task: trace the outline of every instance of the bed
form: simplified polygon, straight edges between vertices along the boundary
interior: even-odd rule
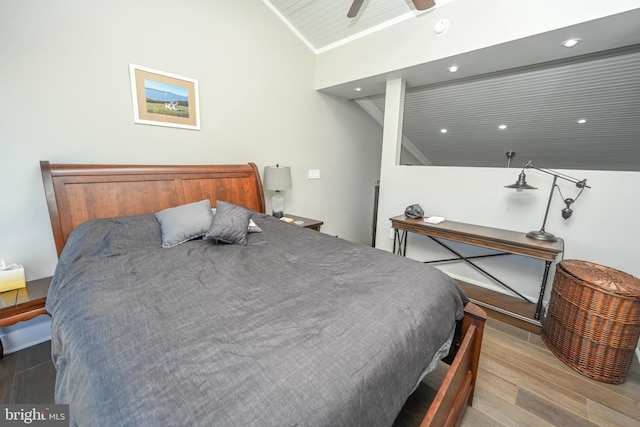
[[[56,402],[70,404],[71,425],[229,425],[391,425],[407,399],[427,373],[443,358],[451,366],[421,425],[458,425],[466,406],[472,402],[485,317],[483,310],[468,302],[454,281],[443,273],[418,262],[280,221],[265,214],[264,191],[255,164],[179,166],[85,165],[54,164],[42,160],[41,169],[55,244],[59,259],[45,307],[52,318],[52,354],[56,370]],[[204,213],[203,203],[216,210],[203,239],[172,236],[176,219],[184,228],[184,211]],[[238,240],[226,241],[229,229],[238,235],[238,220],[245,228]]]

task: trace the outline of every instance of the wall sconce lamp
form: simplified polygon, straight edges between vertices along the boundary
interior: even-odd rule
[[[543,241],[554,242],[558,240],[553,234],[545,231],[545,227],[552,198],[556,187],[566,206],[561,211],[562,216],[565,220],[571,217],[573,211],[571,206],[578,198],[582,193],[585,188],[592,188],[586,184],[586,179],[578,180],[574,178],[549,169],[542,168],[535,166],[531,160],[525,163],[516,183],[511,185],[505,186],[505,188],[514,188],[519,192],[528,189],[537,189],[537,188],[527,184],[524,169],[529,168],[534,169],[553,176],[553,182],[548,201],[542,226],[539,231],[532,231],[526,234],[526,237]],[[558,178],[574,183],[580,190],[575,198],[564,198],[560,189],[556,182]]]
[[[276,166],[266,166],[264,170],[264,178],[263,185],[265,190],[271,190],[276,192],[271,199],[272,215],[277,218],[282,218],[284,214],[284,197],[281,193],[281,191],[292,189],[291,171],[290,167],[283,167],[276,164]]]

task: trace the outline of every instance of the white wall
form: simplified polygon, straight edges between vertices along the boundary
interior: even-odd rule
[[[118,1],[99,2],[75,0],[42,1],[26,0],[17,2],[4,2],[0,16],[0,100],[0,182],[0,257],[24,264],[28,280],[52,275],[57,262],[39,169],[39,159],[59,163],[134,163],[149,164],[256,163],[260,168],[277,163],[292,166],[293,189],[285,193],[287,212],[324,220],[322,231],[358,242],[369,243],[374,181],[380,176],[381,127],[355,104],[314,91],[315,57],[260,0]],[[129,62],[199,80],[200,95],[201,131],[134,124],[128,69]],[[321,169],[321,180],[307,180],[307,169]],[[0,335],[8,334],[8,329],[0,329]]]

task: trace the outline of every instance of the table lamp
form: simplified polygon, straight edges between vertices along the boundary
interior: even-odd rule
[[[275,166],[266,166],[264,170],[264,178],[263,185],[265,190],[271,190],[276,192],[271,199],[272,215],[277,218],[282,218],[284,214],[284,197],[281,192],[282,191],[292,189],[291,171],[290,167],[282,166],[277,165]]]
[[[554,177],[541,229],[527,233],[525,237],[543,241],[554,242],[558,240],[556,236],[546,231],[545,227],[551,202],[556,187],[566,206],[561,212],[564,219],[568,219],[573,213],[571,206],[578,198],[582,193],[585,188],[592,188],[586,184],[586,179],[579,180],[564,174],[548,169],[538,167],[530,160],[525,163],[516,183],[511,185],[505,186],[505,188],[513,188],[518,191],[522,191],[526,189],[536,189],[538,188],[527,184],[524,169],[531,168],[551,175]],[[564,198],[560,189],[556,182],[558,178],[574,183],[580,190],[578,194],[575,198]]]

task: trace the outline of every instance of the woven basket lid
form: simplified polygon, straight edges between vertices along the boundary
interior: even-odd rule
[[[604,291],[611,293],[632,297],[640,298],[640,280],[631,275],[615,269],[587,261],[577,260],[563,260],[557,265],[569,274],[578,279],[594,287],[600,288]]]

